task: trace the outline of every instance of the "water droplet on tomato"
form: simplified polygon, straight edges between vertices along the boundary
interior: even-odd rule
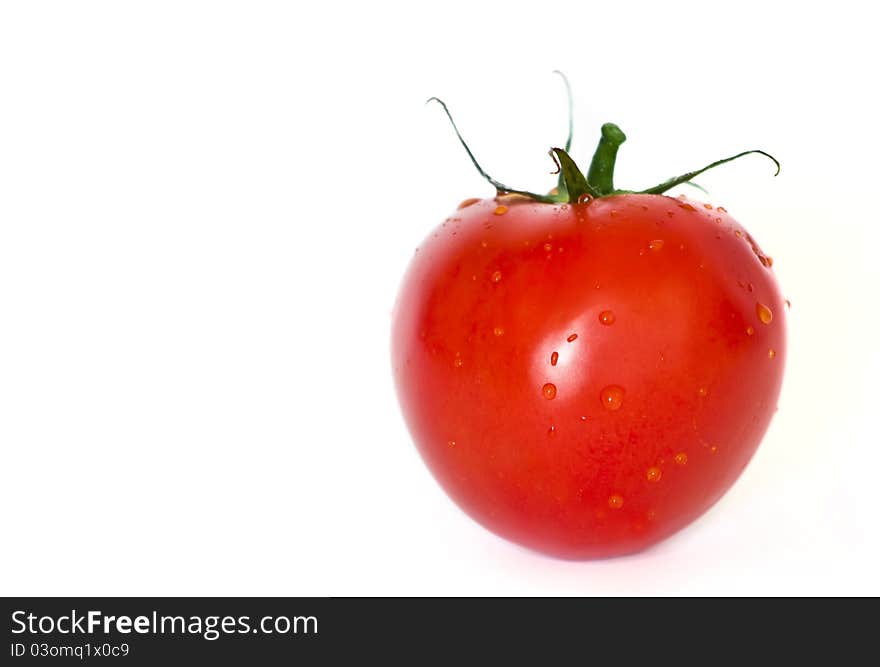
[[[746,331],[747,335],[751,336],[754,335],[755,330],[754,329],[750,324],[746,329]]]
[[[456,441],[454,440],[449,440],[447,444],[448,444],[449,447],[455,447],[456,445]]]
[[[555,436],[556,432],[556,428],[555,425],[551,425],[548,430],[548,436]]]
[[[543,247],[545,251],[549,252],[552,251],[553,246],[549,243],[545,243]]]
[[[758,258],[762,265],[768,268],[773,267],[773,261],[772,257],[761,254],[759,253]]]
[[[497,337],[503,336],[505,332],[504,328],[499,326],[496,326],[493,331],[494,335]]]
[[[601,324],[609,326],[615,323],[616,317],[613,312],[609,310],[606,310],[599,313],[599,320]]]
[[[688,211],[695,212],[696,208],[690,204],[688,203],[683,203],[678,205],[681,208]]]
[[[574,333],[569,336],[566,339],[568,343],[575,341],[578,337],[579,336],[575,333]]]
[[[705,209],[710,210],[714,209],[713,208],[713,206],[711,204],[705,203],[703,205]]]
[[[724,213],[727,213],[727,211],[724,207],[720,206],[718,208],[717,206],[717,211]]]
[[[480,201],[480,198],[469,198],[464,200],[456,207],[460,210],[470,206]]]
[[[508,211],[508,207],[504,205],[500,205],[495,208],[494,213],[494,214],[499,216],[503,215]]]
[[[708,395],[708,391],[707,387],[700,387],[697,392],[700,397],[704,397]]]
[[[718,449],[717,445],[713,445],[708,449],[710,449],[710,453],[715,454],[717,453]]]
[[[646,477],[648,482],[658,482],[662,476],[662,472],[660,468],[656,467],[650,467],[646,472]]]
[[[791,304],[790,300],[786,299],[784,302],[787,310],[791,308]]]
[[[457,356],[454,360],[454,366],[459,368],[463,366],[463,362],[461,358]]]
[[[558,361],[558,356],[559,358],[558,352],[554,351],[551,355],[550,360],[551,366],[556,366]]]
[[[577,202],[577,203],[581,204],[585,204],[589,203],[594,199],[591,195],[587,193],[583,193],[578,197]]]
[[[580,415],[580,419],[582,422],[586,422],[588,418],[587,417],[587,416],[582,415],[581,417]]]
[[[678,465],[682,466],[686,465],[688,461],[688,455],[684,452],[678,452],[674,457],[674,462]]]
[[[552,400],[556,397],[557,393],[557,387],[552,383],[545,383],[542,388],[542,393],[545,399]]]
[[[612,494],[608,499],[608,504],[609,508],[614,509],[619,509],[623,508],[624,500],[622,496],[618,494]]]
[[[740,239],[743,235],[742,231],[738,230],[735,230],[735,236],[740,237]]]
[[[765,325],[769,324],[772,320],[772,312],[769,307],[759,302],[756,305],[756,312],[759,319]]]
[[[604,387],[600,393],[600,400],[604,408],[612,411],[616,411],[622,406],[624,394],[625,393],[623,388],[617,385],[611,385]]]
[[[502,278],[502,274],[500,270],[497,270],[491,274],[491,282],[496,283],[500,282],[501,278]]]
[[[664,242],[662,239],[651,240],[648,245],[648,249],[654,251],[658,251],[662,249]]]
[[[488,242],[484,240],[482,241],[481,242],[481,247],[485,248],[488,247]]]
[[[772,359],[775,358],[776,354],[775,350],[771,348],[771,349],[768,350],[768,358]]]

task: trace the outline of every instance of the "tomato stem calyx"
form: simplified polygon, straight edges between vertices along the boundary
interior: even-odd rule
[[[568,97],[569,125],[565,148],[552,147],[550,154],[559,169],[559,179],[557,188],[549,194],[544,195],[512,188],[492,178],[480,165],[460,133],[446,104],[437,97],[430,97],[426,103],[436,102],[442,107],[459,140],[479,174],[495,188],[498,195],[513,194],[522,195],[542,203],[582,203],[586,200],[617,194],[662,194],[680,184],[688,184],[706,192],[703,188],[691,182],[693,178],[709,170],[747,155],[754,154],[765,156],[775,164],[776,170],[774,176],[779,174],[781,167],[779,161],[769,153],[758,149],[747,150],[732,156],[715,161],[701,168],[664,181],[657,185],[639,191],[615,189],[613,180],[618,150],[626,140],[626,136],[618,126],[612,123],[603,124],[600,138],[586,177],[568,153],[571,145],[573,130],[572,97],[569,83],[563,72],[555,71],[564,81]]]

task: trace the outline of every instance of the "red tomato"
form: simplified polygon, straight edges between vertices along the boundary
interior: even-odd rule
[[[611,557],[641,550],[678,531],[710,508],[736,480],[754,453],[776,409],[785,358],[785,307],[767,258],[747,232],[721,207],[654,194],[613,194],[582,203],[544,203],[516,195],[467,201],[420,246],[407,272],[395,308],[392,345],[393,370],[402,411],[420,453],[439,483],[463,510],[494,533],[536,550],[571,559]]]

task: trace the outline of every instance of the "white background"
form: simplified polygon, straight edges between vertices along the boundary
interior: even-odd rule
[[[0,593],[120,595],[603,594],[879,594],[880,439],[877,434],[880,207],[877,192],[877,34],[866,3],[580,2],[547,3],[7,2],[0,12]],[[546,149],[565,140],[565,96],[554,68],[567,72],[576,95],[575,159],[589,160],[601,121],[614,120],[629,134],[619,159],[618,184],[639,188],[749,147],[770,150],[784,162],[779,178],[762,158],[748,158],[699,179],[777,261],[774,267],[791,306],[789,364],[778,414],[752,465],[722,502],[690,528],[645,554],[606,562],[564,563],[525,551],[489,534],[457,510],[431,478],[411,445],[393,394],[388,353],[390,313],[403,270],[418,242],[465,197],[492,195],[468,162],[438,106],[423,106],[428,95],[444,97],[489,173],[518,187],[537,190],[552,184]]]

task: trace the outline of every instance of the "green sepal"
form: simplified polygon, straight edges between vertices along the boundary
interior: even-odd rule
[[[749,154],[760,154],[772,160],[776,166],[775,176],[779,174],[781,166],[777,159],[765,151],[755,149],[742,152],[736,155],[716,161],[702,168],[665,181],[653,187],[638,191],[637,194],[661,194],[678,185],[688,182],[693,178],[713,168],[732,161]]]
[[[592,198],[596,197],[597,193],[589,184],[581,171],[576,164],[564,149],[555,147],[551,149],[551,153],[555,158],[560,168],[560,180],[564,186],[560,190],[560,195],[564,195],[565,199],[570,203],[577,203],[584,194],[588,195]]]

